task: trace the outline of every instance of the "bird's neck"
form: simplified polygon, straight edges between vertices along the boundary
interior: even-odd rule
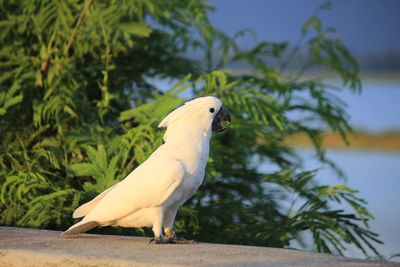
[[[186,129],[181,131],[180,129],[176,129],[169,133],[169,135],[165,142],[165,146],[168,146],[172,152],[173,156],[181,161],[185,164],[189,171],[195,173],[200,168],[204,169],[206,165],[208,159],[209,153],[209,145],[211,134],[211,130],[208,129],[208,131],[192,129]]]

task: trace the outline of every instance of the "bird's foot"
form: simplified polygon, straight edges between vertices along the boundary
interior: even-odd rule
[[[173,244],[172,239],[172,238],[161,236],[159,237],[157,237],[150,239],[150,244],[154,243],[155,244]]]
[[[187,240],[183,237],[182,236],[178,236],[174,233],[176,232],[171,232],[166,235],[166,237],[171,239],[171,241],[175,244],[193,244],[198,243],[194,240]]]
[[[197,242],[194,240],[187,240],[182,237],[179,237],[174,234],[173,235],[161,236],[157,238],[154,238],[150,240],[150,244],[154,243],[155,244],[194,244]]]

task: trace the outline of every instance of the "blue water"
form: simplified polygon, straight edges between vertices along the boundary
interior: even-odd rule
[[[359,190],[359,196],[367,200],[369,211],[377,217],[370,224],[372,230],[380,235],[380,239],[384,241],[384,245],[377,245],[379,252],[386,257],[400,252],[400,152],[389,152],[370,150],[342,150],[330,149],[327,154],[347,175],[347,181],[339,180],[332,170],[324,167],[317,175],[319,183],[328,185],[345,184],[351,188]],[[347,111],[351,118],[351,125],[356,128],[375,133],[390,130],[400,130],[400,80],[364,80],[363,85],[363,92],[359,95],[355,95],[349,92],[344,92],[339,95],[348,105]],[[314,169],[322,166],[313,157],[312,150],[304,150],[299,153],[305,161],[305,169]],[[360,258],[364,258],[363,254],[356,249],[350,248],[346,255]],[[400,261],[400,258],[394,258],[395,261]]]
[[[363,83],[363,89],[361,95],[353,94],[350,92],[343,92],[338,95],[349,105],[347,110],[351,117],[350,123],[353,127],[358,128],[372,132],[379,132],[389,130],[400,130],[400,107],[399,103],[400,99],[400,80],[365,80]]]
[[[381,240],[386,243],[376,246],[379,252],[386,257],[396,253],[400,253],[400,233],[399,229],[400,223],[400,152],[385,152],[366,150],[341,150],[333,149],[328,151],[327,156],[336,162],[347,175],[347,180],[339,180],[333,171],[328,168],[322,168],[317,175],[317,180],[321,184],[331,185],[340,184],[344,184],[353,189],[359,190],[358,196],[368,201],[368,208],[371,213],[375,215],[376,219],[370,222],[371,230],[379,234]],[[313,156],[313,152],[310,149],[298,151],[305,161],[305,169],[314,169],[321,166]],[[348,256],[364,258],[363,254],[356,249],[351,248],[345,253]],[[333,208],[340,208],[351,211],[350,207],[336,205]],[[394,259],[399,261],[399,258]]]

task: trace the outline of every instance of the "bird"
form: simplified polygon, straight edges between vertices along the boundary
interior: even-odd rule
[[[149,241],[158,244],[183,243],[187,241],[182,237],[178,237],[173,230],[173,225],[178,208],[194,195],[204,180],[205,170],[209,155],[210,140],[212,133],[225,131],[231,124],[231,117],[229,113],[222,105],[221,100],[213,96],[205,96],[188,101],[167,115],[157,127],[162,128],[167,127],[163,137],[163,144],[156,149],[147,159],[122,180],[104,191],[92,200],[77,208],[73,214],[73,218],[84,218],[79,222],[73,225],[60,235],[64,237],[71,237],[99,226],[117,226],[133,228],[144,227],[151,227],[155,237]],[[163,235],[163,226],[165,235]]]

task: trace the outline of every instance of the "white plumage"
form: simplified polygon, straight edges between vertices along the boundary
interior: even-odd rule
[[[215,124],[221,127],[219,123],[221,119],[230,121],[229,113],[222,108],[220,99],[211,96],[194,99],[172,112],[160,123],[159,127],[167,127],[164,137],[164,143],[144,162],[128,175],[125,179],[101,193],[91,201],[79,207],[73,214],[74,218],[84,217],[81,221],[74,225],[64,232],[62,236],[71,236],[98,226],[147,227],[152,227],[156,243],[166,243],[167,239],[162,236],[162,226],[164,225],[166,235],[170,241],[175,238],[172,228],[177,210],[187,200],[196,192],[203,180],[209,152],[209,142],[211,135],[211,129],[220,131],[224,128],[215,129]]]

